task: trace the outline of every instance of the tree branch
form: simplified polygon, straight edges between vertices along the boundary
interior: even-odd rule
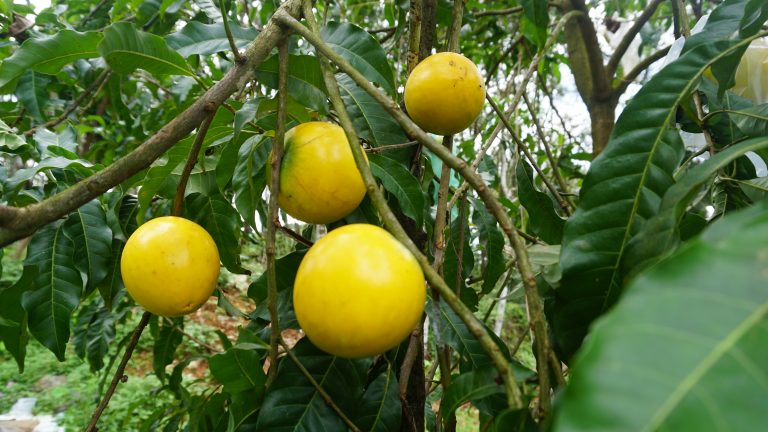
[[[279,220],[278,207],[278,197],[280,189],[280,169],[283,157],[284,147],[287,94],[288,52],[287,40],[285,39],[279,43],[278,50],[279,61],[278,69],[277,119],[277,123],[270,164],[271,171],[270,182],[270,194],[268,208],[266,245],[267,267],[268,308],[270,316],[270,343],[271,349],[269,354],[270,362],[267,379],[267,387],[271,384],[276,376],[277,366],[278,342],[281,336],[280,332],[279,317],[277,302],[278,292],[277,284],[276,251],[275,240],[277,227],[281,225]]]
[[[622,57],[623,57],[633,40],[643,27],[653,15],[659,5],[663,0],[651,0],[646,7],[627,32],[622,39],[607,63],[605,70],[606,75],[610,78],[614,76]]]
[[[219,4],[223,18],[223,22],[226,36],[230,45],[230,48],[233,53],[236,64],[242,64],[245,62],[245,58],[243,58],[236,44],[230,27],[229,22],[227,11],[225,5],[225,0],[219,0]]]
[[[187,182],[196,163],[206,135],[215,114],[213,111],[208,117],[204,119],[198,129],[197,134],[182,171],[173,204],[172,214],[181,218]]]
[[[122,381],[124,382],[128,378],[124,374],[126,366],[137,344],[144,329],[148,323],[151,317],[151,313],[145,311],[140,321],[133,333],[115,373],[111,383],[100,403],[97,407],[92,416],[91,420],[86,428],[86,432],[95,432],[97,423],[115,391],[118,384]]]
[[[40,227],[64,216],[112,188],[148,166],[177,142],[189,134],[207,116],[254,76],[255,69],[269,54],[286,33],[274,20],[270,21],[245,52],[246,64],[236,65],[217,83],[182,113],[167,124],[140,146],[100,172],[41,202],[22,208],[10,207],[15,215],[0,226],[0,248],[16,240],[30,235]],[[286,16],[298,16],[300,0],[289,0],[278,9]]]

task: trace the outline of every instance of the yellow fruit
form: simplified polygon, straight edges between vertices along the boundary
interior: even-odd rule
[[[295,312],[299,323],[313,344],[327,352],[340,357],[355,358],[377,355],[394,347],[407,337],[421,318],[425,300],[424,276],[414,256],[392,236],[380,227],[364,224],[353,224],[337,228],[314,244],[302,260],[295,279],[293,298]]]
[[[446,135],[460,132],[472,124],[481,112],[485,96],[485,86],[479,71],[473,62],[460,54],[447,52],[431,55],[416,66],[409,77],[405,87],[405,104],[409,115],[417,125],[426,131],[440,135]]]
[[[334,222],[346,216],[356,208],[364,198],[366,191],[362,177],[357,168],[346,135],[341,127],[325,122],[307,122],[299,125],[286,132],[284,152],[280,173],[280,185],[277,204],[287,213],[295,218],[308,223],[323,224]],[[271,170],[267,169],[268,185]]]
[[[734,87],[728,89],[735,94],[751,100],[757,104],[762,104],[768,102],[768,40],[764,39],[755,39],[748,47],[741,59],[736,70]],[[717,82],[710,68],[707,68],[703,75],[708,79],[714,82]]]
[[[207,231],[195,223],[186,219],[170,216],[153,219],[143,224],[130,236],[124,248],[121,259],[121,271],[124,284],[131,297],[146,310],[157,315],[170,317],[183,315],[194,311],[204,304],[212,294],[216,285],[220,269],[218,252],[215,242]]]

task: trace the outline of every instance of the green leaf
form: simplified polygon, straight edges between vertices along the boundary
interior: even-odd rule
[[[441,333],[444,342],[456,350],[460,357],[462,370],[476,370],[484,366],[491,364],[491,361],[480,344],[464,323],[445,302],[439,302],[439,317]],[[426,309],[428,313],[433,314],[434,307],[429,304]],[[436,318],[431,315],[431,320]]]
[[[443,272],[445,282],[455,291],[459,290],[461,300],[471,309],[476,309],[478,302],[478,297],[476,292],[472,287],[468,287],[466,283],[474,268],[475,258],[471,245],[472,239],[472,233],[469,222],[469,211],[466,202],[460,202],[459,206],[465,206],[464,212],[459,211],[459,216],[453,219],[447,229],[445,235],[446,243],[444,251]]]
[[[153,369],[158,378],[162,381],[166,376],[166,366],[172,363],[175,358],[175,353],[183,338],[182,333],[178,331],[178,328],[183,328],[183,317],[171,319],[171,323],[162,317],[157,317],[157,331],[152,333],[154,337],[153,354]]]
[[[327,92],[317,57],[305,55],[289,55],[289,61],[287,83],[288,93],[294,100],[321,113],[328,112]],[[278,62],[277,55],[273,55],[262,63],[256,70],[256,79],[261,83],[272,89],[278,89]]]
[[[672,175],[682,159],[683,147],[679,134],[673,129],[678,105],[689,96],[703,73],[711,64],[750,42],[746,40],[739,42],[725,41],[705,42],[690,50],[651,79],[629,103],[618,120],[606,150],[593,162],[581,189],[579,206],[565,225],[561,261],[563,280],[548,314],[558,347],[566,360],[579,348],[591,322],[616,302],[622,292],[624,275],[620,268],[629,241],[642,227],[643,222],[654,216],[664,193],[674,182]]]
[[[74,261],[76,251],[74,242],[66,235],[63,222],[55,222],[44,227],[33,236],[28,247],[28,253],[24,265],[37,267],[37,272],[31,289],[22,295],[22,304],[28,315],[30,333],[45,346],[53,352],[60,361],[64,360],[66,347],[70,334],[70,322],[72,313],[78,305],[83,291],[83,281]]]
[[[66,29],[58,31],[55,35],[41,38],[29,38],[9,57],[0,64],[0,93],[12,93],[16,86],[17,79],[29,70],[51,75],[59,73],[64,66],[78,59],[99,57],[97,46],[101,40],[102,36],[100,32],[91,32],[81,33]]]
[[[104,302],[100,297],[96,297],[96,299],[81,309],[74,329],[72,342],[76,353],[81,359],[87,358],[92,371],[100,371],[104,365],[103,359],[108,352],[110,343],[115,339],[115,323],[117,316],[108,311],[104,306]]]
[[[307,251],[294,251],[276,260],[276,279],[278,292],[289,289],[293,285],[298,268],[306,252]],[[248,291],[248,296],[257,303],[263,303],[267,298],[267,274],[266,271],[250,285]]]
[[[426,200],[425,195],[418,180],[411,174],[409,170],[399,163],[382,155],[372,154],[367,157],[374,176],[379,179],[386,190],[396,198],[404,214],[415,221],[417,229],[424,224],[424,211]]]
[[[500,378],[496,369],[492,366],[486,366],[481,368],[453,377],[444,395],[440,405],[440,409],[444,419],[449,420],[455,416],[455,411],[462,405],[470,401],[478,400],[496,394],[502,394],[505,392],[503,382]]]
[[[761,104],[744,109],[731,112],[729,114],[738,128],[746,135],[755,137],[768,135],[768,104]]]
[[[220,22],[223,20],[221,12],[218,5],[218,1],[214,0],[195,0],[195,2],[205,14],[208,18],[216,22]]]
[[[473,221],[479,232],[479,238],[485,260],[485,266],[483,270],[483,282],[481,290],[484,293],[488,293],[495,287],[496,283],[506,269],[506,265],[504,251],[504,237],[497,225],[496,221],[481,200],[473,200],[474,209],[473,216]]]
[[[98,200],[93,200],[80,207],[68,216],[64,224],[64,230],[67,236],[71,238],[78,253],[74,256],[76,269],[87,276],[87,292],[97,287],[107,276],[112,256],[112,232],[106,221],[106,215]]]
[[[374,147],[390,144],[406,143],[408,139],[397,122],[391,116],[376,100],[344,74],[336,74],[336,78],[344,104],[352,120],[354,128],[358,132],[360,137],[368,142]]]
[[[75,135],[71,128],[66,128],[58,134],[43,127],[37,130],[33,137],[38,149],[41,154],[54,156],[59,156],[74,160],[77,159],[77,144]]]
[[[523,9],[523,13],[520,24],[521,29],[526,38],[541,48],[545,45],[547,36],[548,14],[548,10],[549,4],[548,0],[521,0],[520,3]]]
[[[255,216],[258,208],[264,205],[261,195],[266,185],[266,177],[262,174],[271,150],[271,140],[266,140],[259,136],[254,136],[245,141],[240,148],[232,179],[232,187],[235,193],[235,206],[245,221],[252,227],[256,227]]]
[[[647,267],[675,249],[680,240],[679,226],[687,207],[698,192],[701,186],[720,170],[747,152],[759,150],[768,146],[768,138],[754,138],[732,146],[697,165],[684,174],[677,183],[666,192],[661,202],[658,214],[644,225],[643,229],[635,235],[627,246],[628,251],[624,262],[628,274],[635,273]]]
[[[230,51],[231,48],[225,32],[223,22],[219,22],[212,24],[204,24],[198,21],[191,21],[181,30],[165,37],[169,46],[177,51],[181,56],[186,57],[193,55],[209,55],[225,51]],[[255,39],[258,34],[257,30],[253,28],[245,28],[241,27],[234,22],[230,22],[230,27],[235,43],[238,48],[243,48]]]
[[[138,202],[141,209],[147,209],[154,196],[162,189],[164,184],[171,181],[170,177],[174,170],[185,161],[191,149],[193,142],[193,137],[187,137],[177,143],[167,151],[164,157],[156,162],[147,170],[141,183],[141,187],[138,193]],[[139,216],[144,217],[143,212],[139,212]]]
[[[570,382],[564,393],[555,421],[554,431],[589,430],[751,430],[765,422],[765,400],[761,398],[768,392],[768,298],[768,275],[765,271],[768,240],[768,209],[764,203],[757,207],[727,216],[709,228],[697,239],[635,280],[617,306],[597,323],[574,363]]]
[[[262,356],[257,351],[246,349],[242,349],[235,347],[231,347],[224,353],[215,355],[209,358],[209,364],[211,372],[218,382],[224,385],[224,391],[228,392],[232,394],[247,390],[255,389],[263,391],[264,384],[266,379],[260,360]]]
[[[26,354],[26,348],[29,338],[27,327],[28,313],[22,308],[22,297],[24,293],[32,288],[36,274],[37,268],[34,266],[25,266],[22,274],[19,280],[10,287],[0,288],[0,298],[2,298],[2,302],[0,302],[0,318],[9,323],[16,323],[13,325],[0,325],[0,340],[2,340],[7,351],[12,354],[17,363],[20,373],[24,372],[24,365]]]
[[[528,213],[529,217],[528,224],[531,233],[540,238],[548,244],[561,244],[565,222],[557,213],[555,209],[555,204],[548,194],[538,190],[534,184],[533,169],[527,162],[520,160],[516,168],[516,176],[518,187],[518,192],[521,203]]]
[[[14,133],[10,127],[0,119],[0,151],[8,151],[13,152],[27,145],[26,140],[20,136]]]
[[[391,432],[400,431],[402,410],[399,395],[399,388],[396,374],[390,364],[368,387],[364,393],[355,416],[351,421],[362,430],[374,432]]]
[[[238,274],[245,274],[249,272],[241,266],[240,257],[240,241],[242,225],[239,214],[222,195],[209,196],[197,193],[192,193],[185,198],[185,207],[192,220],[198,223],[209,232],[215,241],[223,264],[230,272]]]
[[[25,182],[31,179],[40,172],[47,171],[53,169],[61,169],[68,168],[73,170],[85,178],[96,171],[90,167],[92,167],[91,163],[84,160],[73,160],[63,157],[53,157],[44,159],[32,167],[18,170],[11,178],[0,180],[3,181],[6,191],[19,188]]]
[[[346,430],[346,426],[324,401],[318,392],[292,360],[285,357],[280,363],[276,378],[266,393],[259,416],[256,430],[263,431],[288,430],[299,432],[334,431]],[[370,359],[351,360],[332,356],[321,351],[312,345],[307,338],[302,338],[293,349],[294,354],[318,384],[324,389],[341,411],[349,417],[353,412],[363,394],[367,368],[371,363]]]
[[[193,75],[182,56],[171,48],[162,37],[137,30],[132,23],[125,22],[118,22],[104,29],[104,38],[98,46],[99,53],[117,73],[128,74],[140,68],[154,75]]]
[[[51,81],[50,77],[44,75],[33,70],[28,70],[21,75],[15,93],[28,113],[36,120],[41,122],[45,120],[45,106],[49,100],[49,93],[46,87]]]
[[[321,36],[328,45],[337,53],[343,57],[356,69],[371,82],[378,84],[391,96],[395,96],[395,87],[394,74],[384,51],[376,39],[369,33],[356,25],[348,23],[331,22],[321,29]]]
[[[241,131],[247,122],[251,121],[255,117],[262,99],[260,98],[253,98],[244,103],[242,107],[235,113],[234,124],[234,136],[233,141],[236,141]]]

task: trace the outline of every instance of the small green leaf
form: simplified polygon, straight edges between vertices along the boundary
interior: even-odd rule
[[[450,384],[446,390],[440,405],[440,409],[444,419],[448,420],[454,417],[456,409],[467,402],[481,399],[496,394],[505,393],[503,382],[499,376],[497,370],[491,366],[486,366],[481,368],[467,372],[452,378]]]
[[[343,57],[356,69],[371,82],[378,84],[390,95],[395,95],[394,73],[387,59],[387,55],[378,42],[371,34],[356,25],[348,23],[331,22],[321,29],[321,36],[328,45],[336,52]]]
[[[374,147],[392,144],[406,143],[408,139],[397,122],[392,117],[376,100],[344,74],[335,74],[343,102],[352,120],[354,128],[358,132],[360,137],[368,142]]]
[[[228,392],[232,394],[247,390],[255,389],[263,391],[264,384],[266,379],[262,366],[260,362],[261,356],[257,351],[233,347],[228,349],[225,353],[215,355],[209,358],[209,364],[211,372],[218,382],[224,385],[224,391]]]
[[[317,57],[305,55],[290,55],[287,80],[288,94],[296,101],[321,113],[328,112],[327,92]],[[278,86],[278,66],[277,55],[273,55],[261,64],[256,71],[257,80],[268,87],[276,90]]]
[[[132,23],[120,22],[111,25],[104,30],[104,38],[98,46],[99,53],[117,73],[128,74],[140,68],[154,75],[192,75],[188,65],[180,54],[169,47],[164,39],[159,36],[137,30]]]
[[[16,86],[17,79],[29,70],[51,75],[55,75],[66,65],[79,59],[99,57],[97,46],[102,38],[101,33],[97,32],[80,33],[72,30],[64,29],[52,36],[28,39],[9,57],[0,64],[0,93],[12,93]]]
[[[45,107],[49,100],[49,93],[46,87],[51,81],[50,77],[44,75],[33,70],[29,70],[21,75],[16,90],[16,95],[28,113],[36,120],[40,122],[45,121]]]
[[[115,336],[115,323],[117,316],[108,311],[104,306],[104,302],[100,297],[96,297],[96,299],[81,309],[74,329],[72,341],[77,355],[82,359],[86,358],[93,372],[101,370],[104,365],[103,359],[109,350],[109,346]]]
[[[212,24],[204,24],[198,21],[191,21],[181,30],[165,37],[169,46],[175,50],[184,57],[188,57],[192,55],[201,55],[205,56],[225,51],[230,51],[231,49],[224,27],[223,22],[219,22]],[[253,28],[245,28],[241,27],[234,22],[230,22],[230,28],[232,32],[233,38],[238,48],[244,48],[258,36],[258,31]]]
[[[473,223],[478,227],[479,233],[479,238],[485,259],[485,266],[483,270],[483,283],[481,289],[483,293],[489,293],[495,286],[497,281],[505,271],[507,266],[505,261],[504,248],[504,237],[497,225],[496,221],[487,209],[482,201],[478,200],[473,200],[474,209],[473,216]]]
[[[278,292],[289,289],[293,284],[299,266],[305,254],[305,251],[294,251],[276,260],[276,279]],[[263,303],[267,298],[267,273],[265,272],[249,286],[248,293],[248,297],[259,303]]]
[[[372,174],[381,181],[384,188],[396,198],[404,214],[416,222],[417,227],[421,227],[424,222],[424,211],[426,199],[419,182],[404,166],[397,162],[384,156],[375,154],[370,154],[368,158]]]
[[[14,133],[8,125],[1,120],[0,121],[0,151],[6,151],[13,152],[27,145],[26,140],[20,136]]]
[[[224,197],[219,195],[209,196],[198,193],[194,193],[187,196],[185,200],[185,207],[192,220],[198,223],[209,232],[215,241],[223,264],[231,273],[242,274],[249,272],[241,266],[240,257],[240,241],[242,225],[239,214]]]
[[[768,104],[762,104],[729,113],[730,116],[736,125],[744,134],[752,137],[756,137],[768,135]]]
[[[26,354],[26,348],[29,338],[29,334],[27,328],[27,323],[28,315],[22,306],[22,297],[24,293],[32,289],[36,275],[37,270],[36,266],[25,266],[22,275],[18,281],[11,286],[6,288],[0,288],[0,298],[2,298],[2,302],[0,302],[0,318],[9,323],[18,323],[13,325],[0,325],[0,340],[2,340],[7,351],[12,354],[17,363],[20,373],[24,372],[24,365]]]
[[[256,227],[255,217],[258,209],[264,205],[261,195],[266,185],[266,178],[263,170],[268,158],[271,148],[272,139],[264,139],[260,136],[254,136],[245,141],[239,149],[237,163],[235,167],[232,179],[232,187],[235,193],[235,205],[242,218],[252,227]]]
[[[172,363],[175,358],[175,353],[183,338],[183,334],[177,330],[183,327],[183,318],[173,318],[170,323],[162,317],[157,317],[158,324],[156,333],[153,333],[155,342],[153,348],[153,368],[158,378],[164,380],[166,376],[166,366]]]
[[[68,216],[64,224],[64,231],[72,240],[77,251],[75,258],[76,269],[87,276],[87,293],[94,289],[106,278],[111,260],[112,246],[112,232],[106,221],[106,215],[98,200],[93,200],[80,207]]]
[[[25,266],[35,266],[37,270],[32,289],[22,295],[22,304],[29,317],[29,330],[34,337],[53,352],[60,361],[64,360],[66,345],[70,336],[70,322],[72,313],[78,306],[83,289],[83,281],[74,261],[76,251],[74,242],[66,235],[63,222],[55,222],[44,227],[33,236],[29,245]]]
[[[557,213],[555,209],[555,204],[548,194],[540,191],[535,187],[533,180],[533,170],[527,162],[520,160],[517,165],[516,172],[520,202],[529,214],[528,227],[533,234],[549,244],[561,244],[565,222]]]
[[[390,364],[386,370],[373,380],[364,393],[359,406],[353,419],[354,424],[362,430],[374,432],[393,432],[400,431],[402,410],[399,394],[399,388],[396,374]]]

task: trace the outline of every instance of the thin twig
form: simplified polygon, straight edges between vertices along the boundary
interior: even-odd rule
[[[197,134],[193,143],[182,171],[174,200],[172,214],[176,216],[181,216],[183,207],[183,203],[186,189],[187,182],[196,163],[208,130],[215,114],[213,111],[201,124],[198,129]]]
[[[183,330],[180,326],[176,325],[170,318],[165,317],[164,319],[168,324],[172,325],[172,328],[185,337],[191,340],[199,345],[204,348],[211,353],[218,353],[222,351]]]
[[[624,54],[625,54],[631,43],[648,20],[652,17],[660,3],[665,0],[651,0],[624,36],[610,58],[605,68],[606,73],[608,77],[613,77]]]
[[[89,12],[89,14],[80,21],[79,26],[80,28],[84,28],[87,23],[92,19],[93,19],[95,15],[108,1],[109,0],[101,0],[94,8],[94,9]]]
[[[361,430],[343,413],[330,396],[314,378],[311,373],[307,370],[298,358],[282,339],[279,339],[279,343],[283,348],[284,350],[300,371],[311,384],[322,398],[326,405],[330,407],[336,414],[346,425],[351,430],[354,432],[360,432]]]
[[[389,207],[386,198],[379,188],[366,162],[351,121],[341,98],[338,87],[327,60],[330,60],[385,107],[406,130],[445,162],[471,180],[479,194],[494,208],[491,212],[504,220],[501,227],[511,229],[512,243],[520,253],[527,255],[521,240],[512,226],[509,217],[477,173],[468,169],[466,162],[460,160],[441,145],[435,142],[400,111],[398,105],[378,90],[344,59],[333,51],[320,37],[314,17],[310,14],[304,15],[313,31],[309,30],[293,18],[284,13],[276,12],[275,17],[310,42],[323,57],[321,59],[326,87],[330,98],[347,136],[357,166],[362,175],[370,198],[382,218],[386,227],[402,244],[408,248],[420,264],[428,282],[439,290],[441,296],[467,326],[491,359],[502,377],[507,391],[508,404],[514,408],[522,408],[522,398],[512,370],[506,359],[483,325],[461,301],[432,267],[427,259],[409,237]],[[520,273],[530,276],[528,283],[533,282],[533,289],[536,290],[535,279],[529,264],[525,259],[528,268]]]
[[[624,75],[619,82],[614,88],[614,97],[618,98],[622,94],[623,94],[631,83],[644,71],[657,61],[665,57],[668,53],[671,46],[670,45],[658,50],[642,60],[632,69]]]
[[[60,116],[43,124],[42,127],[49,128],[55,127],[65,121],[71,113],[75,111],[88,97],[101,87],[101,86],[112,73],[111,69],[106,68],[96,79],[96,80],[71,103]],[[24,132],[23,136],[28,137],[34,135],[34,134],[40,126],[35,126]]]
[[[281,226],[278,211],[278,199],[280,184],[280,167],[283,159],[285,128],[285,117],[287,97],[288,51],[287,40],[283,40],[278,45],[278,51],[279,61],[278,66],[277,123],[270,164],[271,171],[270,182],[270,195],[268,209],[266,245],[267,267],[268,308],[270,315],[270,344],[271,348],[269,353],[270,365],[267,377],[267,387],[271,384],[276,376],[277,366],[278,342],[280,338],[280,329],[277,302],[277,285],[276,252],[275,240],[277,227]]]
[[[374,154],[386,151],[396,150],[399,149],[411,147],[418,144],[418,141],[410,141],[408,142],[399,144],[395,144],[380,146],[378,147],[366,148],[365,151],[370,154]]]
[[[478,18],[488,16],[497,16],[508,15],[517,13],[522,12],[523,9],[522,6],[517,6],[509,8],[501,9],[492,9],[483,11],[475,12],[473,15]]]
[[[547,138],[543,131],[539,120],[528,97],[524,93],[523,97],[534,124],[535,125],[535,129],[539,137],[550,165],[552,167],[554,176],[560,187],[560,193],[567,198],[565,198],[571,208],[575,208],[575,204],[568,196],[568,187],[560,173],[559,167],[553,155]]]
[[[241,54],[236,44],[230,27],[229,20],[227,12],[225,5],[225,0],[220,0],[219,4],[223,18],[224,29],[232,51],[234,56],[235,62],[239,64],[245,64],[245,58]]]
[[[307,239],[298,233],[287,227],[282,225],[278,226],[279,230],[295,240],[300,243],[310,247],[315,243]]]
[[[117,386],[120,382],[128,379],[124,374],[126,366],[137,344],[144,329],[150,320],[151,314],[145,311],[140,321],[133,333],[122,359],[117,368],[113,377],[112,381],[100,403],[95,410],[89,423],[86,428],[86,432],[95,432],[97,423],[115,391]]]

